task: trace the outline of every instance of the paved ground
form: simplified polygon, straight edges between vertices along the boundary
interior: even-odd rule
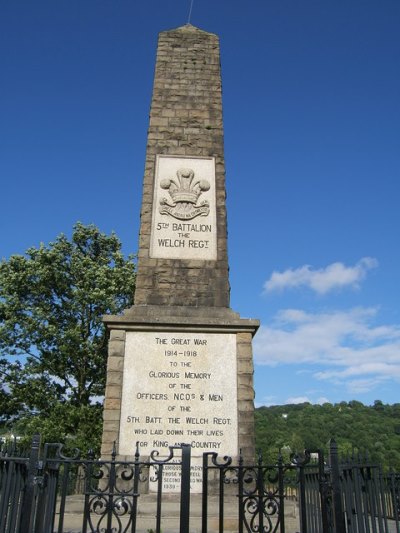
[[[156,530],[156,500],[155,495],[141,495],[138,500],[138,509],[136,533],[148,533]],[[64,533],[81,533],[83,521],[83,506],[84,502],[82,496],[69,496],[64,517]],[[172,495],[163,496],[161,529],[163,533],[179,533],[179,520],[180,504],[178,498]],[[233,495],[224,502],[224,533],[238,533],[237,500]],[[285,533],[297,533],[299,529],[298,507],[295,501],[285,501]],[[192,495],[190,507],[190,533],[201,533],[201,495]],[[207,533],[219,533],[218,510],[218,497],[210,497],[207,528]],[[98,523],[101,515],[92,512],[94,531],[101,531],[107,526],[105,519]],[[379,526],[374,530],[371,526],[371,530],[380,533],[400,533],[394,521],[388,521],[388,530],[380,531]],[[123,532],[128,522],[126,516],[119,519],[122,526],[119,530],[118,519],[114,519],[111,527],[117,527],[114,533]],[[59,515],[54,526],[57,532]],[[88,532],[92,531],[89,526]],[[272,519],[274,525],[276,520]],[[270,530],[274,530],[273,526]]]
[[[156,500],[154,495],[141,495],[139,499],[136,533],[148,533],[156,528]],[[83,520],[83,498],[79,496],[73,496],[68,498],[64,520],[64,533],[81,533]],[[161,525],[162,533],[179,533],[179,516],[180,504],[175,496],[163,497],[162,508],[162,518]],[[234,496],[226,500],[224,504],[224,532],[231,533],[238,531],[237,500]],[[190,533],[201,533],[201,495],[192,495],[190,507]],[[299,530],[297,505],[293,502],[287,501],[285,510],[286,533],[295,533]],[[218,501],[216,497],[210,497],[207,528],[208,533],[219,533],[218,508]],[[99,525],[100,516],[93,513],[93,523],[99,527],[99,531],[106,526],[105,518]],[[121,517],[122,531],[127,524],[127,517]],[[112,526],[118,528],[118,519],[115,518]],[[58,528],[58,515],[54,529]]]

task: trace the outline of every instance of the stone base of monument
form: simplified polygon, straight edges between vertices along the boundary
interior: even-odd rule
[[[102,458],[107,459],[116,442],[118,460],[133,461],[136,442],[141,457],[149,456],[152,450],[159,450],[160,457],[168,456],[169,447],[184,443],[192,445],[192,457],[201,456],[205,452],[215,452],[222,456],[237,456],[240,449],[245,460],[254,461],[254,426],[252,338],[259,325],[257,320],[242,318],[229,308],[195,308],[184,306],[135,305],[120,316],[107,316],[104,320],[110,333],[106,391],[104,406],[104,425],[102,447]]]
[[[147,533],[151,531],[156,531],[156,513],[157,499],[155,494],[140,495],[138,502],[138,508],[135,533]],[[180,499],[178,495],[163,496],[161,511],[161,533],[178,533],[179,527]],[[80,533],[82,529],[84,496],[68,496],[64,518],[64,533]],[[224,500],[223,531],[227,533],[238,532],[238,518],[237,499],[234,495]],[[191,495],[190,510],[190,533],[202,533],[202,500],[201,495]],[[219,500],[217,496],[211,496],[208,501],[207,533],[216,533],[220,532],[219,521]],[[296,533],[299,529],[298,507],[296,502],[288,500],[285,504],[285,533]],[[120,519],[123,531],[128,523],[129,517],[121,515]],[[271,517],[272,528],[269,530],[273,531],[276,523],[276,517]],[[100,516],[93,515],[93,525],[98,523]],[[58,523],[58,516],[56,516],[56,526]],[[103,528],[105,525],[105,518],[102,523]]]

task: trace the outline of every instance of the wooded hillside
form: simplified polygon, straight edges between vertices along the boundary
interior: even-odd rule
[[[340,454],[351,454],[355,451],[368,451],[371,461],[382,464],[385,469],[393,468],[400,472],[400,403],[386,405],[377,399],[372,406],[366,406],[357,401],[343,402],[335,404],[312,405],[308,403],[292,405],[261,407],[256,409],[256,449],[260,450],[265,460],[274,462],[280,450],[285,455],[289,455],[291,451],[301,451],[305,449],[315,449],[322,448],[327,453],[327,444],[330,438],[336,438]]]

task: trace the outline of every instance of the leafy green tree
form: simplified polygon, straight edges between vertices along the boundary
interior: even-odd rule
[[[328,451],[328,443],[331,438],[335,438],[339,448],[339,453],[344,456],[349,456],[361,454],[368,452],[371,461],[381,464],[385,470],[392,468],[399,472],[400,468],[400,404],[387,405],[377,399],[372,406],[365,406],[359,401],[342,402],[335,404],[326,403],[322,405],[303,404],[263,407],[256,409],[256,446],[269,461],[275,462],[279,449],[289,449],[301,452],[302,447],[310,449],[323,449],[326,455]]]
[[[125,259],[121,251],[121,243],[115,234],[105,235],[94,226],[76,223],[70,241],[63,233],[47,246],[28,249],[25,255],[14,255],[0,262],[0,356],[0,374],[2,381],[0,388],[0,422],[11,424],[27,435],[39,430],[45,439],[58,440],[69,440],[71,444],[84,443],[86,447],[97,446],[101,430],[101,402],[105,386],[107,354],[107,340],[102,318],[103,314],[117,314],[132,304],[135,284],[135,268],[132,255]]]

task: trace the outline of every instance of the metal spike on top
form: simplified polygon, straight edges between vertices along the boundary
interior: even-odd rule
[[[139,461],[140,455],[139,445],[139,441],[136,442],[135,460],[135,461]]]
[[[189,12],[188,19],[187,23],[190,24],[191,17],[193,5],[194,0],[191,0],[190,3],[190,7]]]
[[[258,449],[258,465],[261,466],[262,466],[263,460],[262,454],[262,450],[260,449]]]
[[[112,454],[111,452],[112,461],[116,461],[115,460],[117,454],[116,445],[116,441],[114,441],[113,443]]]

